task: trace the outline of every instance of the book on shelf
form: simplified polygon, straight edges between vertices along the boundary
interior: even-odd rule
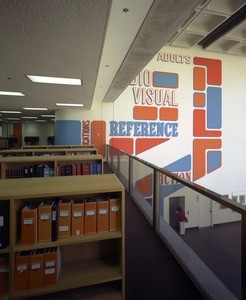
[[[82,163],[82,175],[89,175],[90,173],[90,164],[88,163]]]
[[[109,226],[109,201],[107,200],[102,199],[98,199],[97,204],[97,232],[108,232]]]
[[[82,175],[82,167],[81,163],[77,163],[76,166],[77,171],[76,169],[77,172],[77,175]]]
[[[120,204],[120,200],[117,198],[111,198],[109,201],[109,212],[110,210],[109,217],[109,231],[115,231],[120,230],[121,226],[121,215]]]
[[[72,202],[71,207],[71,236],[79,236],[84,234],[84,203],[82,202]]]
[[[85,217],[84,228],[84,233],[87,234],[95,234],[97,231],[96,218],[97,220],[97,204],[96,199],[89,199],[91,200],[86,200],[85,205],[85,214],[84,219]]]
[[[58,206],[56,202],[54,202],[54,204],[52,206],[52,220],[51,233],[51,237],[52,241],[56,241],[58,238],[58,213],[57,209],[58,211]]]
[[[61,267],[61,254],[60,247],[52,247],[44,250],[43,259],[44,266],[43,279],[43,286],[46,287],[53,286],[57,284],[57,281],[60,273]]]
[[[21,252],[17,252],[15,258],[15,262],[14,281],[14,290],[17,291],[24,291],[29,289],[29,259],[30,251],[23,251]]]
[[[8,247],[9,243],[9,229],[10,223],[9,225],[10,219],[10,205],[9,201],[5,200],[1,201],[0,202],[0,249],[4,249],[4,248]]]
[[[71,200],[67,200],[61,199],[60,200],[58,203],[58,239],[70,237],[71,223]]]
[[[41,249],[35,249],[30,252],[29,261],[29,287],[30,291],[32,289],[43,288],[43,250]]]
[[[31,245],[37,243],[37,209],[36,205],[32,204],[27,204],[21,211],[21,244],[26,245]]]
[[[39,206],[38,207],[38,242],[48,242],[52,241],[52,210],[55,203],[54,201],[48,201],[44,202],[41,202]]]

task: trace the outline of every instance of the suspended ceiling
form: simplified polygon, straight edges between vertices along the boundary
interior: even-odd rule
[[[83,108],[77,109],[90,110],[96,101],[114,102],[130,82],[164,45],[188,48],[200,45],[206,51],[211,51],[233,55],[246,56],[246,41],[245,0],[214,0],[208,1],[190,0],[53,0],[0,0],[0,7],[0,91],[18,91],[26,95],[22,97],[6,96],[0,96],[0,111],[13,110],[21,112],[17,115],[1,113],[0,120],[14,117],[24,121],[26,117],[35,116],[41,120],[50,120],[40,114],[54,114],[54,110],[61,109],[54,104],[60,102],[84,104]],[[73,86],[32,83],[25,75],[39,75],[82,79],[83,86]],[[22,107],[46,107],[48,111],[25,111]],[[230,22],[233,16],[241,12],[235,19],[241,21],[237,24]],[[212,33],[216,33],[215,41],[209,38],[209,46],[206,38],[210,37]],[[225,33],[222,25],[228,23]]]

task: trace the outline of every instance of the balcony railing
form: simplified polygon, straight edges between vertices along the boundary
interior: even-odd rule
[[[190,181],[189,174],[183,173],[179,176],[123,151],[107,145],[107,162],[112,171],[118,176],[127,191],[157,233],[199,289],[205,298],[218,300],[225,299],[246,299],[246,207],[232,199],[214,192]],[[180,236],[176,212],[178,206],[183,208],[189,221],[185,225],[185,235]]]

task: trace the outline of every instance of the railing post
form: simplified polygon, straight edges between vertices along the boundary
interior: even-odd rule
[[[154,169],[153,176],[153,198],[152,202],[153,212],[153,229],[156,231],[158,229],[159,225],[159,189],[159,172],[155,170]]]
[[[244,213],[242,214],[241,229],[241,299],[246,299],[246,214]]]
[[[132,161],[133,161],[130,155],[129,157],[129,168],[128,173],[129,171],[128,176],[129,180],[128,181],[128,192],[131,197],[131,189],[132,175]]]

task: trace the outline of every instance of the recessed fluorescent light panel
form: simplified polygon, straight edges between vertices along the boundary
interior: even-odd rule
[[[64,106],[79,107],[83,107],[84,105],[83,104],[79,104],[65,103],[54,103],[58,106]]]
[[[49,109],[46,108],[37,108],[27,107],[23,107],[24,110],[36,110],[45,111]]]
[[[56,116],[54,115],[41,115],[41,117],[50,117],[54,118]]]
[[[57,84],[74,85],[82,85],[82,80],[80,79],[65,78],[51,77],[42,76],[26,75],[32,82],[37,83]]]
[[[18,111],[0,111],[2,113],[9,113],[18,114],[22,112]]]
[[[37,119],[37,117],[21,117],[24,119]]]
[[[26,96],[24,94],[20,92],[16,92],[4,91],[0,91],[0,95],[9,96]]]

